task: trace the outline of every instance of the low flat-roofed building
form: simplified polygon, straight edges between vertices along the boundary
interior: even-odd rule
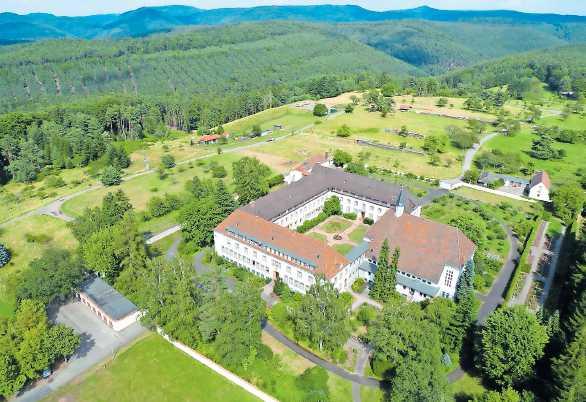
[[[108,284],[100,278],[94,277],[85,282],[78,293],[79,300],[90,308],[99,318],[116,331],[120,331],[131,325],[137,321],[139,317],[139,312],[136,306]]]

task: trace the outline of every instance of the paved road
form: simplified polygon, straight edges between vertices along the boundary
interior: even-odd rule
[[[348,342],[349,346],[354,349],[358,351],[358,356],[355,364],[355,368],[354,373],[362,376],[365,368],[369,360],[369,357],[372,350],[368,345],[366,345],[352,337]],[[355,382],[352,382],[352,396],[353,402],[361,402],[361,385]]]
[[[495,137],[499,133],[492,133],[487,135],[480,139],[479,143],[474,145],[473,147],[466,152],[464,160],[460,177],[463,177],[466,172],[471,168],[473,161],[475,155],[481,148],[483,144]]]
[[[105,324],[84,305],[77,301],[61,306],[56,314],[51,314],[53,320],[71,327],[82,336],[82,342],[80,348],[65,366],[56,371],[48,380],[39,382],[34,388],[30,388],[20,394],[15,400],[21,402],[31,402],[40,400],[101,362],[113,356],[115,352],[147,332],[138,322],[120,332],[116,332]]]
[[[180,225],[176,225],[163,231],[149,238],[146,242],[147,245],[150,245],[156,242],[177,232],[181,230],[181,229]]]
[[[0,223],[0,227],[4,226],[23,219],[30,216],[41,215],[47,215],[68,221],[75,219],[65,214],[61,210],[62,205],[67,201],[85,193],[97,190],[105,186],[97,184],[83,190],[61,197],[44,205],[11,218]],[[238,147],[224,149],[222,153],[232,153],[264,145],[266,145],[266,141],[262,141]],[[154,173],[157,169],[149,168],[127,176],[122,178],[123,181],[128,181],[145,175]],[[205,155],[180,161],[176,165],[184,165],[199,160],[207,159],[216,156],[216,152]],[[274,139],[274,141],[280,141],[293,135],[293,132]],[[314,126],[313,124],[302,128],[294,133],[299,133]]]

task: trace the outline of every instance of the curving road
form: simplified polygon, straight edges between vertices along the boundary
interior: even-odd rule
[[[467,171],[471,169],[475,154],[481,149],[482,145],[489,141],[493,138],[499,134],[497,133],[491,133],[481,138],[478,144],[476,144],[466,152],[463,164],[460,178],[462,178]]]

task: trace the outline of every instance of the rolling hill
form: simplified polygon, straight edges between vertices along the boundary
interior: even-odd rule
[[[25,45],[4,46],[0,51],[0,110],[10,110],[23,106],[63,102],[98,94],[121,93],[146,96],[188,95],[198,93],[240,93],[244,91],[282,85],[294,85],[327,75],[356,74],[362,72],[386,73],[399,77],[421,74],[418,69],[371,47],[343,36],[328,31],[319,26],[290,22],[279,22],[270,24],[241,24],[210,28],[200,28],[186,32],[151,36],[147,38],[116,40],[48,40]]]
[[[63,17],[39,13],[20,15],[12,13],[0,13],[0,41],[6,43],[53,38],[83,38],[83,39],[144,36],[150,34],[170,31],[182,26],[232,24],[236,23],[275,20],[291,20],[311,22],[341,23],[346,22],[370,22],[412,20],[485,23],[544,25],[561,26],[561,36],[567,24],[585,24],[586,17],[549,14],[530,14],[511,11],[449,11],[423,7],[412,9],[378,12],[351,5],[344,6],[320,5],[318,6],[266,6],[247,8],[225,8],[207,10],[184,6],[145,7],[120,14],[110,14],[81,17]]]

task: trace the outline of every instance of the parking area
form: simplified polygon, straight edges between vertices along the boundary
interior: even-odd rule
[[[55,312],[50,313],[51,319],[71,327],[80,334],[82,338],[80,348],[68,363],[64,364],[46,380],[38,381],[33,387],[29,387],[17,397],[15,401],[29,402],[38,401],[82,374],[97,364],[112,356],[122,347],[144,334],[147,330],[138,323],[133,324],[122,331],[117,332],[108,326],[92,313],[88,307],[77,300],[62,306]]]

